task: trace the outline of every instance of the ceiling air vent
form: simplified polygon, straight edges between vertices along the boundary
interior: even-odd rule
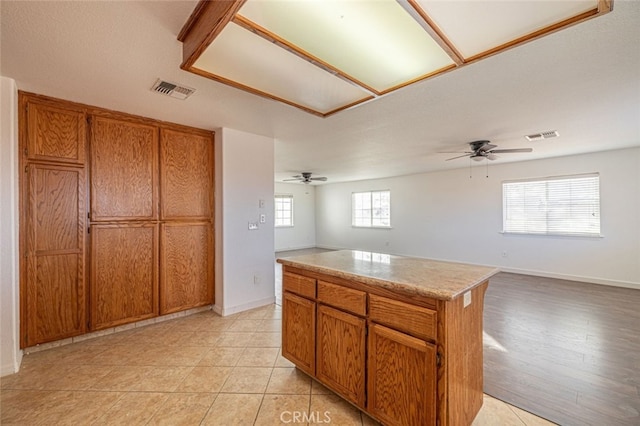
[[[154,84],[151,90],[156,92],[162,94],[175,98],[183,100],[187,98],[196,91],[195,89],[169,82],[158,79]]]
[[[555,131],[548,131],[534,134],[526,135],[525,138],[529,141],[531,142],[538,141],[546,139],[558,137],[559,133],[558,132],[554,130]]]

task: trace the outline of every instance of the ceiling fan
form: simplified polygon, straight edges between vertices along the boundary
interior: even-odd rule
[[[447,159],[446,161],[452,160],[464,157],[468,157],[476,161],[480,161],[485,158],[489,160],[494,160],[498,158],[497,153],[512,153],[533,152],[532,148],[501,149],[494,149],[498,146],[491,144],[489,140],[477,140],[469,143],[471,151],[466,151],[465,154]]]
[[[321,182],[327,181],[327,177],[311,177],[312,173],[310,172],[303,172],[299,175],[295,175],[290,179],[285,179],[282,181],[300,181],[304,183],[305,184],[309,184],[313,182],[311,181],[323,181]]]

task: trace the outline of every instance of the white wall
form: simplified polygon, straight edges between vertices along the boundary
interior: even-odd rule
[[[216,194],[218,208],[222,213],[221,221],[217,223],[216,238],[222,242],[215,247],[222,257],[216,256],[219,262],[216,266],[222,279],[217,282],[222,285],[222,294],[216,293],[215,311],[225,315],[275,302],[274,264],[275,260],[274,247],[274,184],[273,180],[274,160],[274,139],[225,128],[219,132],[221,137],[217,139],[217,154],[221,160],[217,172],[221,185],[221,194]],[[248,222],[259,222],[260,214],[266,214],[266,223],[260,224],[257,230],[248,230]],[[259,200],[264,200],[264,207],[259,207]],[[256,276],[258,283],[253,283]]]
[[[275,251],[293,250],[298,249],[311,248],[316,246],[315,213],[315,187],[312,185],[307,185],[300,183],[275,183],[275,194],[286,194],[293,195],[293,210],[294,216],[293,220],[294,226],[275,228]]]
[[[470,180],[468,168],[385,179],[317,186],[316,191],[316,237],[318,246],[328,248],[352,248],[496,266],[508,271],[640,288],[640,147],[567,157],[503,164],[491,163],[487,179],[484,163],[473,168]],[[576,174],[599,171],[601,198],[601,238],[505,235],[500,233],[502,226],[502,197],[501,184],[503,180]],[[392,229],[359,229],[351,227],[350,199],[352,191],[391,189]]]
[[[17,118],[17,88],[14,80],[4,77],[0,77],[0,203],[1,207],[0,212],[0,376],[17,372],[22,358],[22,352],[19,348],[19,275],[18,252],[18,181],[17,176],[18,162],[17,149],[18,145]]]

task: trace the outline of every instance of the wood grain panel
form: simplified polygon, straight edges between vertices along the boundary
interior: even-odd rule
[[[161,254],[160,261],[161,269],[160,292],[160,314],[165,314],[213,303],[213,236],[212,226],[208,223],[166,223],[161,225]]]
[[[373,415],[389,426],[424,426],[436,424],[436,349],[434,345],[380,325],[373,324],[369,326],[367,408]],[[461,425],[470,423],[451,423]]]
[[[51,165],[31,164],[27,168],[28,174],[25,190],[28,208],[24,217],[25,228],[26,271],[21,294],[23,310],[21,314],[22,327],[21,346],[25,347],[81,334],[86,330],[85,290],[86,286],[84,277],[85,215],[84,197],[85,177],[84,168]]]
[[[316,317],[316,303],[307,299],[300,297],[285,291],[283,297],[282,347],[282,352],[283,356],[292,362],[299,368],[309,374],[314,375],[316,365],[315,361]]]
[[[91,265],[91,329],[96,330],[153,317],[158,314],[158,224],[134,224],[108,225],[96,224],[91,226],[91,246],[92,250]]]
[[[410,305],[406,303],[391,299],[374,295],[370,295],[369,304],[370,308],[370,320],[410,334],[419,338],[427,340],[436,340],[436,311],[421,307]]]
[[[437,326],[438,330],[438,352],[443,356],[438,373],[438,405],[443,426],[463,424],[471,424],[483,404],[483,317],[484,295],[488,286],[488,281],[470,290],[471,294],[469,306],[464,307],[464,297],[459,297],[449,302],[439,301]]]
[[[324,303],[362,316],[366,315],[367,296],[365,292],[348,288],[323,281],[318,281],[318,300]]]
[[[312,278],[296,274],[290,273],[285,271],[283,274],[283,287],[284,291],[288,291],[310,298],[316,298],[316,280]]]
[[[319,305],[317,309],[317,335],[316,376],[320,381],[339,392],[343,396],[353,403],[363,408],[365,404],[365,346],[366,320],[323,305]]]
[[[86,130],[86,117],[84,112],[73,108],[62,103],[43,103],[24,98],[28,112],[27,139],[27,155],[29,159],[71,163],[84,164],[85,160]]]
[[[156,127],[138,123],[93,116],[91,123],[91,139],[90,143],[91,159],[91,221],[140,220],[157,219],[157,174],[158,152],[158,131]]]
[[[210,220],[213,212],[213,138],[210,134],[205,136],[201,133],[183,132],[166,129],[162,129],[161,134],[160,166],[161,184],[161,219],[187,219]]]

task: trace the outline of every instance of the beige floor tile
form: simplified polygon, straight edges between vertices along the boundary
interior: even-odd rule
[[[312,415],[309,409],[309,395],[265,395],[263,400],[254,425],[257,426],[266,426],[288,424],[302,425],[307,424]],[[342,426],[339,422],[334,424]]]
[[[293,363],[282,356],[282,350],[280,347],[279,350],[275,365],[275,367],[292,367],[296,366]]]
[[[269,367],[273,367],[279,352],[279,348],[245,348],[237,364],[239,366]]]
[[[277,332],[259,332],[254,334],[247,344],[248,347],[274,347],[279,348],[281,345],[281,333]]]
[[[146,425],[168,426],[187,425],[199,425],[207,413],[207,412],[216,398],[216,394],[201,393],[181,394],[175,393],[169,395],[167,399],[162,406],[154,415]]]
[[[316,380],[312,380],[312,384],[311,391],[312,394],[333,394],[335,393],[317,381]]]
[[[263,332],[263,331],[268,332],[281,332],[282,328],[282,319],[266,319],[261,321],[256,331]]]
[[[215,346],[222,335],[222,331],[197,331],[193,332],[187,333],[182,333],[182,337],[175,343],[179,346]]]
[[[258,308],[246,311],[245,311],[238,314],[238,319],[245,320],[249,319],[254,320],[261,320],[266,318],[270,314],[271,310],[261,308]]]
[[[361,426],[362,423],[360,411],[335,394],[330,395],[322,394],[311,395],[310,412],[315,413],[321,418],[329,420],[325,423],[329,423],[344,426]]]
[[[510,409],[509,405],[503,402],[484,394],[483,406],[474,420],[471,426],[494,426],[499,425],[522,426],[526,426],[514,412]]]
[[[233,367],[194,367],[193,369],[178,386],[175,391],[178,392],[202,392],[215,393],[219,392],[233,369]]]
[[[170,394],[166,393],[134,392],[127,392],[119,400],[94,423],[94,425],[121,425],[126,426],[145,425],[164,404]]]
[[[201,346],[185,346],[183,347],[173,346],[162,348],[161,354],[155,357],[153,364],[146,364],[149,365],[180,366],[197,366],[203,358],[209,351],[211,347]]]
[[[80,366],[75,366],[70,370],[51,379],[43,384],[42,389],[55,390],[83,390],[89,388],[112,371],[116,367],[112,366],[104,366],[82,365]]]
[[[115,392],[58,391],[3,391],[0,403],[2,407],[0,420],[0,424],[43,425],[66,425],[89,424],[96,420],[106,412],[123,394]]]
[[[229,332],[254,332],[258,330],[258,328],[261,324],[262,320],[260,319],[238,319],[226,330]]]
[[[215,347],[208,351],[199,362],[198,366],[235,366],[242,355],[244,351],[244,348],[232,347]]]
[[[267,387],[266,393],[271,394],[311,394],[311,378],[297,369],[295,368],[274,368]]]
[[[76,367],[72,365],[62,365],[48,364],[33,362],[25,362],[18,373],[3,377],[0,383],[1,389],[30,389],[35,390],[40,389],[44,389],[46,383],[66,374]]]
[[[99,390],[132,391],[165,392],[172,392],[184,379],[194,367],[173,367],[151,366],[123,366],[113,370],[105,376],[92,385],[90,389]]]
[[[523,410],[517,407],[508,404],[510,409],[528,426],[552,426],[556,424],[554,423]]]
[[[263,398],[263,394],[219,394],[215,400],[201,424],[209,426],[246,426],[254,423]]]
[[[232,332],[224,331],[221,336],[217,343],[217,347],[246,347],[254,338],[254,332]]]
[[[272,368],[256,367],[234,367],[234,368],[223,386],[221,392],[226,393],[264,393],[270,378],[272,372]]]
[[[85,364],[99,354],[105,351],[106,347],[85,344],[85,342],[63,346],[39,352],[32,353],[24,356],[23,362],[27,361],[32,362],[53,364],[62,365],[60,364],[76,365]]]
[[[381,424],[366,414],[362,412],[361,411],[362,425],[365,426],[380,426]]]

